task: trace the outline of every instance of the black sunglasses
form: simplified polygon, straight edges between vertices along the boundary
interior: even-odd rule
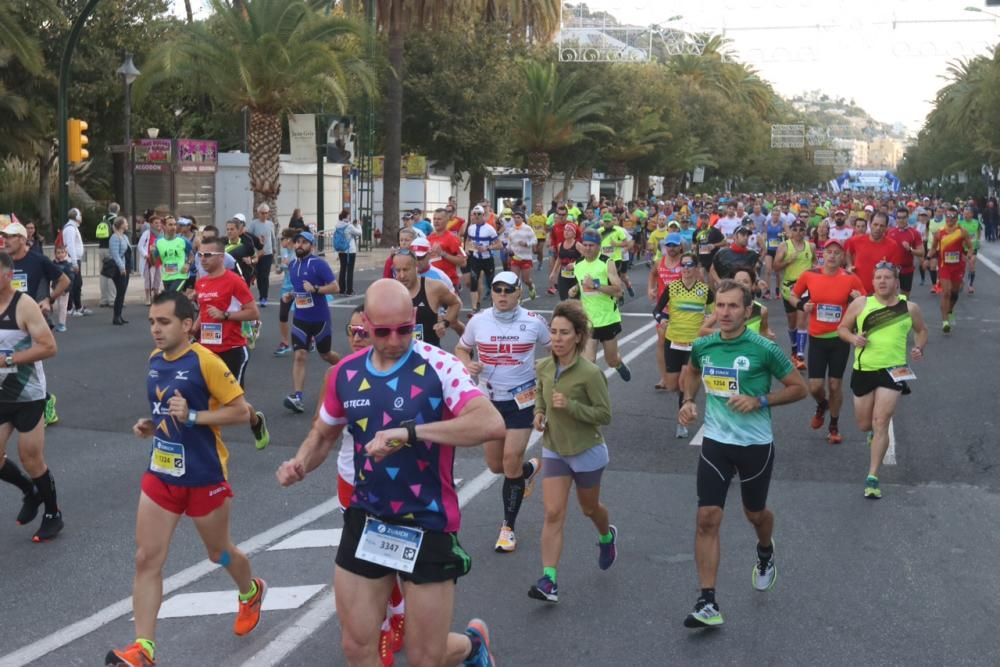
[[[512,294],[517,291],[518,288],[507,285],[498,284],[492,286],[491,291],[497,294]]]

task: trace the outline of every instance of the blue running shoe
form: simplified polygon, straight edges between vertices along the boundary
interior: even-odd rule
[[[599,554],[598,565],[601,570],[608,570],[615,562],[617,558],[617,530],[614,525],[610,525],[609,529],[612,536],[612,540],[609,544],[598,543],[599,549]]]
[[[530,598],[554,603],[558,603],[558,586],[547,576],[543,576],[529,590],[528,594]]]
[[[479,651],[465,660],[462,664],[470,667],[495,667],[495,663],[494,658],[490,651],[490,637],[488,628],[485,622],[480,619],[471,619],[464,633],[473,638],[478,638],[480,643]]]

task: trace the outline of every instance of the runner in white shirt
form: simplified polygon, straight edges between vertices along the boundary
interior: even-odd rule
[[[482,286],[483,293],[487,291],[495,273],[495,264],[493,256],[493,250],[499,250],[501,246],[497,232],[492,226],[485,222],[485,218],[480,215],[473,218],[466,228],[465,237],[465,248],[468,255],[469,282],[473,313],[479,312],[484,294],[480,293],[480,273],[483,279]]]
[[[715,226],[723,233],[727,240],[731,239],[736,229],[742,225],[742,219],[736,216],[736,207],[731,204],[727,208],[727,213],[725,217],[720,217]]]
[[[537,296],[532,277],[534,249],[538,241],[533,229],[525,221],[524,214],[518,211],[513,213],[513,225],[507,232],[509,251],[511,255],[510,264],[511,271],[516,274],[527,287],[529,299],[533,299]]]
[[[834,212],[833,219],[834,224],[829,225],[829,239],[837,241],[844,244],[854,234],[854,230],[852,226],[846,223],[847,214],[843,209],[839,209]]]
[[[498,552],[512,552],[516,549],[515,522],[523,499],[530,495],[535,476],[541,467],[538,459],[523,460],[533,424],[536,386],[535,349],[538,344],[549,347],[551,338],[545,318],[520,307],[521,285],[515,273],[504,271],[495,276],[492,285],[493,307],[477,314],[469,322],[454,353],[465,365],[470,374],[479,378],[480,386],[504,418],[507,431],[504,439],[484,443],[486,463],[492,472],[504,474],[502,497],[504,518],[495,548]],[[473,349],[477,352],[478,362],[472,360]]]

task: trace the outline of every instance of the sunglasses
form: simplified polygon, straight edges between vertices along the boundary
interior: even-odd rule
[[[369,336],[366,327],[358,325],[353,326],[349,325],[346,328],[347,335],[352,338],[355,337],[359,337],[366,340]]]
[[[378,338],[384,338],[389,337],[392,333],[396,333],[400,337],[408,336],[412,334],[416,326],[416,322],[411,322],[404,324],[393,326],[389,326],[375,325],[369,321],[374,336]]]
[[[499,285],[493,285],[491,289],[492,292],[498,294],[512,294],[517,291],[518,288],[507,285],[497,284]]]
[[[203,252],[199,252],[198,255],[201,258],[211,258],[221,256],[226,253],[215,251],[216,252],[210,251],[205,251]]]
[[[875,266],[876,270],[886,269],[891,270],[895,272],[897,268],[895,264],[887,261],[879,261]]]
[[[693,268],[697,265],[693,262],[681,262],[680,264],[681,268],[689,269]]]

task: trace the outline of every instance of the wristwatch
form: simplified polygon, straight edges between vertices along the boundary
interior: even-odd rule
[[[400,427],[406,428],[408,435],[407,442],[411,445],[415,445],[419,443],[417,436],[415,426],[416,428],[416,421],[412,419],[400,422]]]
[[[184,425],[190,428],[195,426],[198,412],[194,410],[189,410],[186,421]]]
[[[16,364],[13,359],[13,355],[9,355],[4,357],[4,364],[6,368],[11,368],[17,365]]]

